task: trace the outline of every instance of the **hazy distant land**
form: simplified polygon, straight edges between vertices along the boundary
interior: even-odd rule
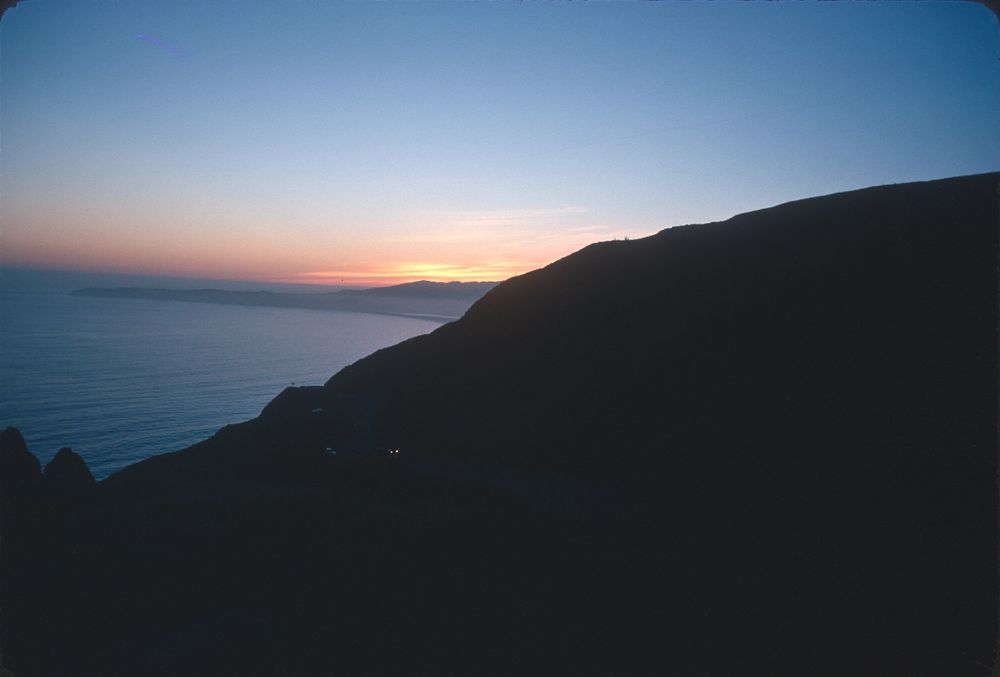
[[[238,291],[214,289],[176,289],[133,287],[89,287],[70,292],[75,296],[125,298],[251,306],[285,307],[395,315],[445,322],[459,319],[473,303],[498,284],[497,282],[440,282],[421,281],[405,284],[357,290],[342,290],[334,292],[306,293],[294,293],[259,291]]]

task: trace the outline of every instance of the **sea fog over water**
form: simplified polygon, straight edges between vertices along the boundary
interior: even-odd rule
[[[73,297],[68,292],[85,285],[136,285],[192,288],[200,286],[280,290],[283,286],[110,276],[29,273],[7,270],[0,272],[0,426],[18,426],[32,451],[45,465],[61,446],[70,446],[84,458],[98,479],[152,455],[177,450],[206,438],[222,426],[252,418],[285,386],[321,384],[339,369],[380,348],[432,330],[440,324],[420,319],[365,314],[285,308],[229,306],[133,299]]]

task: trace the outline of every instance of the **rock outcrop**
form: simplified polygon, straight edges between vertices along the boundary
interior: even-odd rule
[[[40,464],[36,457],[29,452],[25,442],[19,430],[13,427],[8,427],[0,433],[0,492],[5,503],[29,495],[33,495],[37,490],[41,482]]]

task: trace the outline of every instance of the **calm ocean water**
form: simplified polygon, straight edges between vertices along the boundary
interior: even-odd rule
[[[0,293],[0,425],[19,427],[30,449],[45,465],[61,446],[70,446],[86,460],[97,478],[103,478],[126,465],[156,454],[177,450],[208,437],[223,425],[253,418],[284,386],[321,384],[336,371],[375,350],[433,330],[439,324],[423,320],[365,314],[105,298],[72,297],[64,293],[4,291]]]

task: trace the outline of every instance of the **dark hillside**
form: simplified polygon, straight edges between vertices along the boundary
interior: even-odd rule
[[[412,454],[517,465],[526,471],[558,471],[622,489],[622,500],[652,501],[663,530],[654,532],[661,545],[710,539],[726,554],[695,557],[702,571],[716,566],[710,585],[729,589],[725,613],[741,618],[750,607],[767,612],[752,622],[777,651],[809,646],[806,637],[841,637],[841,652],[971,651],[975,642],[988,646],[996,632],[997,175],[877,188],[800,201],[710,224],[670,229],[644,240],[601,243],[497,287],[471,308],[463,320],[360,361],[330,379],[327,391],[369,396],[380,405],[379,438]]]
[[[603,242],[499,285],[474,304],[460,321],[376,353],[339,372],[322,388],[287,389],[254,420],[226,428],[197,446],[131,466],[86,493],[51,495],[12,433],[3,440],[35,474],[5,505],[3,657],[18,675],[213,674],[309,675],[580,674],[973,676],[991,674],[997,638],[998,173],[877,188],[799,201],[709,224],[674,228],[642,240]]]
[[[899,436],[921,440],[932,431],[956,444],[956,418],[990,424],[994,394],[996,266],[996,178],[989,176],[872,189],[792,203],[713,224],[670,229],[644,240],[598,243],[545,268],[507,281],[474,305],[463,320],[359,361],[330,379],[327,391],[369,395],[380,402],[383,441],[424,453],[490,456],[532,464],[553,462],[564,468],[594,461],[603,475],[610,461],[660,455],[670,446],[770,446],[772,436],[804,436],[825,448],[889,441],[902,454]],[[621,445],[630,439],[663,442],[626,452]],[[471,449],[465,428],[478,431]]]

